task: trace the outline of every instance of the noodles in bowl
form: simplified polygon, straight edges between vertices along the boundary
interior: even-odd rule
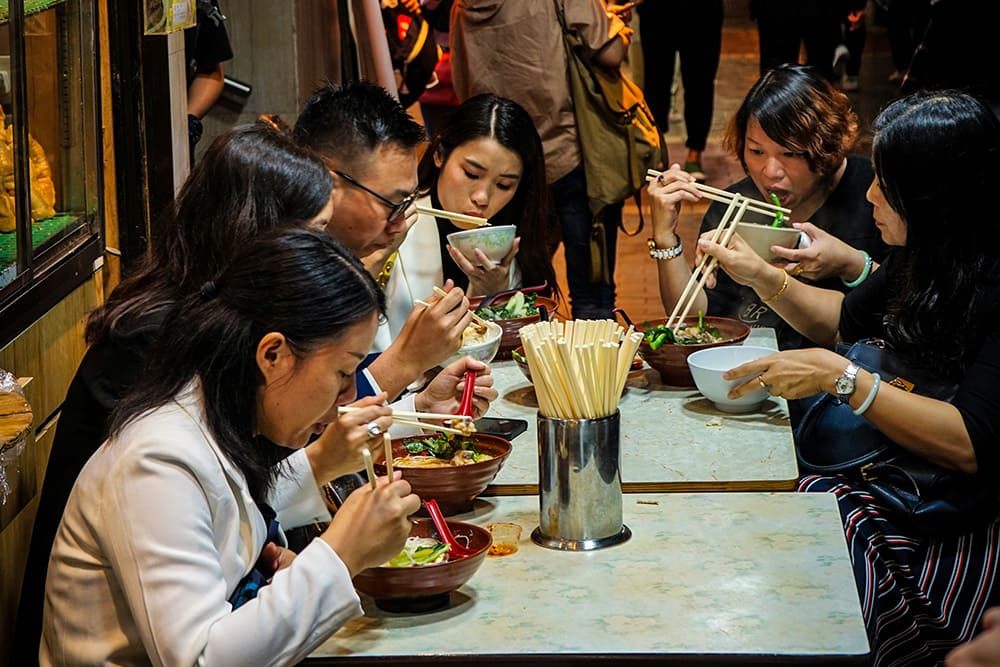
[[[392,443],[393,466],[401,472],[402,478],[410,483],[412,491],[420,497],[436,499],[444,515],[451,515],[470,510],[473,499],[485,490],[502,467],[512,448],[509,441],[500,437],[483,433],[475,433],[469,436],[452,436],[438,435],[396,439]],[[432,465],[418,465],[414,467],[404,464],[403,460],[412,457],[433,457],[439,460]],[[384,462],[381,458],[375,462],[376,475],[385,475]],[[457,466],[451,463],[457,456],[463,459]]]

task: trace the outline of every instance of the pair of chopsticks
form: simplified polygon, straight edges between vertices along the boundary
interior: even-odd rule
[[[393,458],[391,442],[391,438],[388,433],[383,433],[383,440],[386,474],[391,482],[393,475]],[[371,453],[366,446],[362,451],[363,458],[371,487],[373,491],[377,488],[376,479]]]
[[[790,209],[760,200],[748,198],[731,192],[695,182],[693,186],[707,199],[727,204],[738,198],[746,199],[749,203],[745,210],[769,216],[779,213],[791,215]],[[646,182],[652,181],[659,177],[663,172],[648,168],[646,176]]]
[[[462,429],[445,426],[431,422],[421,421],[425,419],[440,420],[448,420],[464,422],[471,422],[471,418],[460,415],[437,413],[414,412],[394,410],[392,416],[393,423],[446,433],[461,435],[468,435],[469,428]],[[353,406],[342,406],[338,408],[341,414],[353,412],[361,408]]]
[[[703,288],[708,276],[716,267],[718,263],[718,258],[705,254],[696,269],[692,273],[683,291],[666,323],[667,327],[673,329],[681,325],[685,320],[693,307],[699,292]],[[729,193],[732,198],[719,224],[714,231],[711,240],[724,246],[728,244],[740,220],[750,205],[751,200],[741,195]]]
[[[459,213],[452,212],[434,208],[421,206],[416,207],[418,213],[449,219],[457,222],[461,222],[472,225],[476,227],[487,226],[490,224],[487,218],[482,218]]]
[[[479,316],[472,310],[470,310],[473,320],[482,326],[487,327],[487,320]],[[437,286],[434,286],[433,290],[436,295],[444,297],[447,293],[443,289]],[[418,298],[415,303],[429,309],[430,304]]]

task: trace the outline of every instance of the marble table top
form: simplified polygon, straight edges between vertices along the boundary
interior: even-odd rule
[[[343,665],[353,662],[453,662],[508,660],[583,662],[598,656],[603,660],[646,660],[658,664],[688,661],[740,664],[762,656],[768,662],[814,660],[864,663],[869,649],[836,500],[830,494],[738,493],[625,494],[623,519],[634,535],[618,546],[586,552],[548,550],[533,543],[529,535],[538,522],[538,496],[479,498],[473,512],[454,518],[481,524],[497,520],[517,522],[523,529],[518,551],[510,556],[488,558],[467,584],[451,594],[449,608],[424,614],[390,613],[378,609],[370,598],[362,596],[365,616],[350,621],[321,646],[306,663]]]
[[[630,374],[619,408],[621,413],[620,466],[624,492],[702,491],[707,490],[748,490],[759,491],[794,490],[799,477],[786,401],[780,398],[769,399],[759,411],[743,414],[728,414],[720,411],[695,389],[685,389],[661,385],[657,371],[647,368]],[[538,494],[537,402],[533,388],[512,360],[492,363],[493,375],[501,397],[490,406],[489,416],[525,419],[529,429],[513,440],[513,450],[498,475],[486,491],[487,495]],[[745,343],[777,348],[772,329],[753,329]]]

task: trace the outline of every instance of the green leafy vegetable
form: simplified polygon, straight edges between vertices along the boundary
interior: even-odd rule
[[[700,344],[709,342],[709,338],[718,340],[722,338],[719,328],[705,325],[703,312],[699,310],[697,327],[680,327],[672,329],[663,324],[648,328],[648,322],[643,333],[645,340],[653,351],[665,344]]]
[[[520,318],[538,314],[535,294],[525,294],[518,290],[501,306],[489,306],[477,309],[476,314],[487,320],[499,320]]]
[[[478,451],[473,440],[462,436],[444,433],[423,438],[404,440],[403,444],[409,454],[414,455],[433,456],[439,459],[448,460],[454,457],[457,452],[463,450],[473,452],[473,462],[479,462],[481,455]]]
[[[445,560],[447,554],[450,549],[449,545],[432,538],[422,538],[410,537],[399,554],[386,563],[385,567],[407,567],[431,564]]]
[[[783,227],[784,225],[785,217],[782,211],[776,211],[771,227]],[[779,197],[773,192],[769,192],[772,201],[776,206],[780,206],[781,204]]]

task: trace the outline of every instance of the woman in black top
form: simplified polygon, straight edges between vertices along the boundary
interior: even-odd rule
[[[771,201],[772,196],[792,211],[787,222],[806,233],[812,243],[808,248],[774,250],[785,269],[799,280],[844,293],[867,277],[867,258],[878,264],[888,251],[873,224],[872,208],[863,195],[874,176],[867,158],[848,154],[858,138],[858,121],[847,97],[809,67],[783,66],[764,74],[750,90],[727,130],[726,145],[739,159],[748,177],[730,186],[727,190],[759,200]],[[753,327],[774,327],[780,349],[796,349],[810,342],[788,325],[753,291],[720,274],[699,294],[693,312],[738,319]],[[701,200],[692,177],[676,166],[650,185],[655,246],[664,249],[680,247],[676,227],[681,201],[694,202]],[[680,254],[676,258],[657,261],[661,299],[667,313],[671,313],[692,272]],[[708,208],[701,226],[701,234],[716,229],[727,206],[716,201]],[[759,214],[746,213],[744,221],[770,225],[771,220]]]
[[[890,104],[876,120],[873,156],[876,178],[868,191],[877,227],[893,253],[868,281],[847,295],[790,280],[783,270],[766,263],[735,237],[729,248],[701,239],[698,249],[716,257],[729,276],[764,297],[781,316],[805,336],[825,346],[874,337],[884,339],[908,365],[958,386],[950,403],[909,392],[856,367],[831,349],[787,350],[730,370],[728,378],[754,377],[733,392],[739,395],[766,385],[772,394],[794,399],[824,391],[838,396],[899,448],[953,474],[965,475],[969,487],[993,489],[993,495],[967,513],[981,518],[951,529],[960,535],[932,536],[929,525],[896,513],[876,500],[864,475],[808,476],[800,481],[800,490],[835,492],[843,515],[875,664],[935,664],[949,649],[972,636],[985,609],[1000,599],[998,552],[1000,533],[995,496],[1000,468],[1000,289],[1000,229],[992,196],[1000,189],[1000,123],[984,104],[965,94],[947,91],[914,95]],[[936,156],[957,152],[962,155],[968,170],[933,169]]]

